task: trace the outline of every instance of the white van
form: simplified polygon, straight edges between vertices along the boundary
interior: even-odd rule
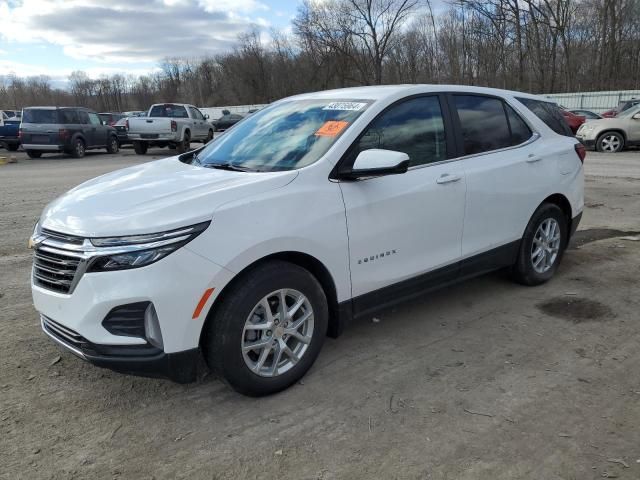
[[[198,150],[103,175],[73,189],[46,206],[30,241],[35,250],[32,280],[33,299],[45,333],[63,347],[94,364],[124,372],[166,376],[180,382],[194,380],[199,355],[236,390],[251,396],[281,391],[302,377],[315,361],[326,335],[337,336],[351,319],[370,315],[376,310],[451,283],[497,269],[510,268],[516,281],[535,286],[552,278],[583,211],[583,147],[571,135],[555,105],[533,95],[485,88],[433,85],[408,85],[354,88],[311,93],[283,99],[244,119],[228,132]]]

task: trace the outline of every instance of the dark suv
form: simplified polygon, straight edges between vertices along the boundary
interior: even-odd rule
[[[108,153],[118,153],[119,145],[116,130],[112,127],[104,124],[96,113],[86,108],[70,107],[31,107],[24,109],[19,134],[23,148],[31,158],[39,158],[43,153],[64,152],[69,154],[76,158],[82,158],[87,150],[105,148]]]

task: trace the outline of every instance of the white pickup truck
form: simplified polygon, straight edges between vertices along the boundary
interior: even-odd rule
[[[176,149],[180,154],[190,150],[190,142],[200,142],[206,143],[213,139],[213,125],[207,120],[209,115],[203,115],[198,108],[187,104],[166,103],[152,105],[146,117],[131,117],[127,119],[128,138],[132,141],[136,154],[146,154],[148,147],[167,147]]]

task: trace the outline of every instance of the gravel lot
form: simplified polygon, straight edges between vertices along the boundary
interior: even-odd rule
[[[638,270],[640,266],[640,242],[623,238],[640,232],[640,150],[611,156],[589,152],[586,162],[586,209],[580,232],[552,283],[530,289],[511,283],[503,272],[481,277],[378,315],[379,321],[357,321],[337,340],[328,339],[318,361],[301,384],[269,398],[253,399],[240,396],[203,371],[199,382],[184,386],[162,380],[127,377],[94,367],[60,350],[42,334],[29,292],[30,254],[25,245],[35,219],[47,202],[80,182],[112,170],[167,155],[167,150],[152,151],[143,158],[126,149],[117,156],[91,152],[81,161],[52,155],[35,161],[18,152],[18,164],[0,165],[0,416],[0,479],[76,478],[209,478],[342,479],[346,478],[495,479],[561,479],[640,478],[640,347]]]

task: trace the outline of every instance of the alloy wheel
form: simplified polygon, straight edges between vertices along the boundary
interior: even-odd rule
[[[276,377],[286,372],[295,366],[307,351],[313,336],[314,326],[314,313],[310,303],[306,296],[297,290],[289,289],[280,289],[265,296],[254,307],[246,320],[241,341],[242,354],[246,365],[255,374],[265,377]]]
[[[617,152],[621,146],[621,142],[618,136],[614,135],[607,135],[602,139],[601,143],[603,151],[610,152]]]
[[[547,218],[541,222],[537,229],[533,240],[531,252],[531,259],[534,270],[539,273],[544,273],[550,270],[553,266],[558,256],[561,242],[561,231],[557,220],[553,218]]]

